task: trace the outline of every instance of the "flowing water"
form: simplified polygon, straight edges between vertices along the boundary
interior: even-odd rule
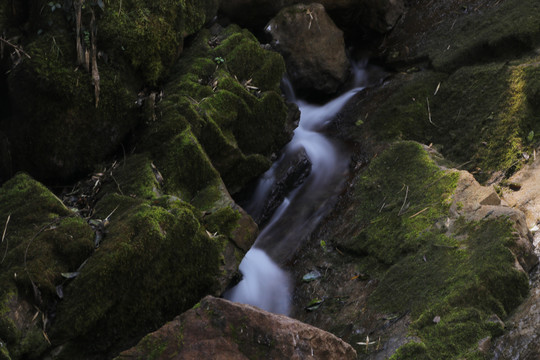
[[[311,172],[301,185],[291,191],[276,210],[242,261],[239,268],[244,278],[225,294],[226,298],[233,301],[254,305],[268,311],[285,314],[289,313],[291,290],[291,283],[288,273],[279,267],[292,257],[303,241],[314,229],[320,220],[327,214],[344,184],[348,170],[348,155],[336,141],[327,137],[322,131],[352,97],[366,86],[367,74],[365,66],[354,66],[355,82],[353,89],[323,105],[315,105],[296,99],[290,83],[284,80],[284,91],[289,101],[296,102],[301,112],[300,121],[292,139],[284,150],[284,154],[261,178],[250,205],[245,208],[252,215],[263,212],[266,200],[276,180],[276,169],[280,166],[280,162],[294,154],[304,151],[311,162]]]

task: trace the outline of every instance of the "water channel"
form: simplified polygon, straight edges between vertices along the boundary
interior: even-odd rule
[[[304,153],[311,164],[309,174],[300,185],[289,192],[275,211],[260,233],[253,246],[246,254],[239,267],[243,277],[239,283],[224,294],[225,298],[240,303],[250,304],[274,313],[289,314],[292,289],[291,280],[288,273],[280,267],[288,261],[321,220],[330,210],[345,182],[348,172],[349,156],[340,143],[324,134],[324,130],[348,101],[359,91],[366,87],[368,79],[366,61],[352,66],[354,73],[354,84],[352,89],[323,105],[315,105],[296,98],[292,85],[285,79],[283,83],[284,91],[289,101],[296,103],[301,113],[299,124],[292,139],[283,150],[283,154],[260,179],[251,201],[246,209],[255,219],[263,212],[267,200],[276,181],[276,171],[286,160]]]

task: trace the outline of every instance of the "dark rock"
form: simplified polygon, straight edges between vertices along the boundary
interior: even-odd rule
[[[391,29],[398,19],[404,10],[404,4],[402,0],[386,0],[382,1],[366,0],[322,0],[316,1],[324,6],[338,26],[345,28],[351,28],[368,27],[378,32],[384,33]],[[314,1],[288,0],[275,1],[271,0],[228,0],[221,3],[220,9],[224,14],[237,23],[256,29],[261,28],[284,7],[296,4],[309,4]]]
[[[311,163],[304,149],[300,149],[297,153],[287,153],[283,159],[282,158],[274,171],[274,184],[270,190],[266,200],[264,200],[265,205],[260,211],[256,212],[252,215],[257,223],[262,226],[270,219],[275,211],[283,201],[286,196],[294,189],[303,183],[309,175],[311,171]]]
[[[342,31],[337,28],[326,12],[322,5],[314,3],[309,5],[300,4],[282,9],[268,24],[265,29],[272,37],[272,43],[275,47],[285,58],[290,79],[299,91],[304,91],[308,90],[330,94],[334,93],[346,80],[349,75],[350,65],[345,53],[345,45]]]
[[[116,359],[148,358],[152,354],[152,359],[247,359],[258,358],[271,359],[302,359],[306,358],[327,359],[356,359],[356,353],[350,345],[331,334],[288,317],[269,313],[249,305],[233,303],[228,300],[206,297],[195,307],[144,338],[134,347],[121,353]]]

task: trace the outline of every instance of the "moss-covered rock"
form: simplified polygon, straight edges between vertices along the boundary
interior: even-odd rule
[[[86,2],[83,6],[79,40],[87,50],[96,45],[99,85],[91,73],[76,61],[76,6],[40,0],[10,12],[8,20],[26,27],[28,32],[19,41],[29,57],[21,55],[9,77],[9,90],[13,115],[12,120],[3,127],[13,147],[11,151],[15,170],[25,170],[41,180],[66,180],[92,171],[96,164],[113,154],[140,123],[136,104],[138,91],[144,86],[155,86],[162,80],[181,52],[184,37],[193,34],[215,15],[218,5],[218,0],[168,0],[149,2],[135,0],[129,1]],[[99,35],[93,39],[93,26]]]
[[[366,125],[376,133],[380,139],[411,139],[427,144],[433,143],[446,157],[472,171],[480,180],[484,180],[497,170],[510,174],[520,167],[523,152],[532,151],[530,147],[537,143],[536,136],[540,131],[538,96],[540,92],[538,56],[507,63],[495,63],[460,68],[451,75],[427,71],[400,76],[399,82],[403,81],[386,100],[382,101],[362,126]]]
[[[99,202],[97,216],[106,217],[116,206],[121,205],[111,217],[108,232],[98,252],[88,260],[81,273],[66,290],[66,296],[58,311],[58,321],[53,328],[53,338],[57,341],[73,340],[75,344],[93,345],[93,349],[98,352],[124,343],[133,337],[140,335],[192,306],[203,296],[216,290],[225,238],[209,236],[201,224],[195,209],[180,200],[173,200],[156,204],[117,195],[109,195]]]
[[[413,319],[414,334],[423,340],[428,358],[453,359],[475,353],[477,342],[487,336],[497,336],[501,332],[489,320],[493,313],[503,318],[521,302],[528,292],[528,278],[526,273],[515,268],[516,259],[511,250],[517,236],[512,222],[503,218],[469,222],[461,217],[448,233],[445,227],[437,224],[446,219],[458,173],[440,170],[417,144],[402,143],[393,146],[370,164],[366,172],[360,176],[356,193],[361,205],[359,213],[367,224],[356,241],[368,257],[375,257],[381,262],[389,263],[386,253],[395,254],[391,267],[384,271],[377,288],[370,298],[370,305],[388,312],[400,314],[410,312]],[[397,359],[415,359],[419,345],[410,345],[407,349],[396,354]],[[399,182],[409,187],[408,196],[396,189]],[[401,217],[399,223],[394,222],[395,217]],[[393,248],[402,249],[398,254]],[[409,354],[413,346],[417,350]],[[394,244],[390,249],[388,243]]]
[[[291,136],[284,131],[288,111],[279,91],[279,82],[285,70],[283,60],[279,54],[262,49],[252,34],[235,26],[223,29],[218,27],[200,32],[178,62],[174,75],[165,88],[165,97],[158,107],[159,120],[148,128],[146,147],[157,157],[156,164],[163,172],[166,177],[178,183],[168,185],[172,191],[180,191],[193,197],[207,185],[217,186],[214,180],[220,175],[231,193],[236,192],[267,169],[270,164],[268,158],[271,154],[280,150]],[[194,161],[186,161],[186,155]]]
[[[138,0],[127,1],[113,0],[107,3],[98,24],[100,30],[99,35],[100,44],[112,55],[124,58],[137,72],[141,74],[145,82],[153,85],[165,75],[182,50],[184,37],[195,33],[214,17],[217,11],[218,0],[166,0],[149,2]]]
[[[45,323],[59,296],[57,288],[66,281],[62,274],[74,272],[93,251],[93,232],[86,222],[67,209],[60,200],[42,185],[24,174],[19,174],[4,184],[0,190],[2,201],[0,205],[0,216],[6,234],[0,246],[2,255],[0,259],[0,338],[5,344],[12,359],[27,358],[38,358],[50,346],[43,332],[47,330]]]

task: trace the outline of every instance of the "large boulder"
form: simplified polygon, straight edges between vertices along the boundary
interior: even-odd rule
[[[148,335],[140,341],[138,345],[120,354],[115,360],[138,358],[171,359],[293,359],[315,358],[320,359],[356,359],[356,353],[352,347],[335,336],[324,331],[285,316],[268,313],[253,306],[233,303],[228,300],[206,297],[197,306],[171,321],[155,332]]]
[[[279,52],[284,56],[287,66],[289,77],[299,91],[312,91],[330,94],[334,93],[348,79],[350,66],[345,51],[345,45],[342,31],[337,28],[321,4],[313,3],[309,5],[300,4],[282,9],[266,26],[266,31],[272,36],[272,43]]]

